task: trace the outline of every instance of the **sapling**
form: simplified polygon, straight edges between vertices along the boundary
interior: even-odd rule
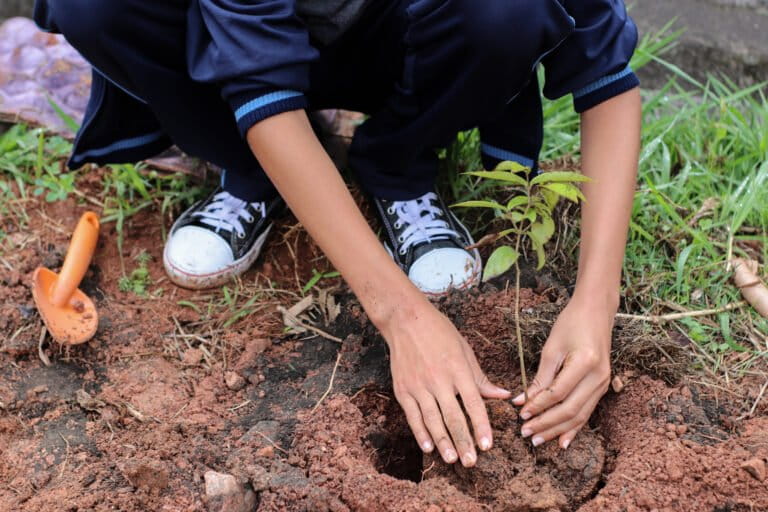
[[[545,245],[555,233],[555,225],[553,215],[555,207],[562,198],[577,203],[585,198],[576,183],[589,181],[588,177],[575,172],[546,172],[530,178],[531,169],[514,162],[508,161],[500,163],[493,171],[473,171],[466,174],[495,182],[506,191],[512,194],[506,205],[491,199],[467,201],[453,205],[453,207],[488,208],[494,210],[496,216],[511,226],[497,233],[486,236],[481,243],[494,243],[502,239],[511,240],[514,245],[501,245],[493,251],[486,264],[483,276],[483,281],[499,276],[514,266],[516,271],[515,286],[515,317],[516,335],[522,382],[526,401],[528,385],[519,316],[520,300],[520,274],[519,259],[523,245],[526,241],[537,254],[537,270],[541,269],[546,262]]]

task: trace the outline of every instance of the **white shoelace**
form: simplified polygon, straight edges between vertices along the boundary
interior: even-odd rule
[[[192,213],[193,217],[199,217],[201,223],[214,227],[217,233],[219,230],[234,231],[240,239],[245,237],[245,230],[241,221],[244,220],[248,223],[252,223],[255,219],[247,209],[249,203],[239,199],[224,191],[214,195],[213,199],[203,210]],[[263,217],[266,216],[266,202],[253,202],[249,204],[255,209],[260,212]]]
[[[445,215],[440,208],[431,203],[438,199],[435,193],[430,192],[416,199],[407,201],[394,201],[387,211],[391,214],[397,214],[398,219],[394,225],[395,229],[406,228],[400,236],[398,241],[402,244],[399,251],[401,255],[406,254],[409,248],[419,243],[447,239],[457,234],[451,229],[448,223],[438,217]]]

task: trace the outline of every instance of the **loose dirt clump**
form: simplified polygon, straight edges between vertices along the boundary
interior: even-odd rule
[[[489,403],[489,417],[494,428],[494,450],[480,455],[476,468],[468,469],[458,464],[446,465],[437,454],[426,456],[424,466],[432,469],[426,473],[426,478],[443,477],[465,493],[499,510],[516,511],[545,511],[572,510],[595,492],[600,481],[605,458],[605,451],[598,436],[590,432],[585,432],[576,439],[568,451],[559,450],[556,445],[550,444],[537,449],[532,448],[531,444],[520,436],[517,414],[511,404],[499,401]]]

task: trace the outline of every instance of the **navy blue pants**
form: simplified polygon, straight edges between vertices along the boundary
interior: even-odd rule
[[[542,48],[557,45],[534,27],[529,30],[514,0],[487,0],[480,9],[475,0],[455,0],[444,3],[451,15],[408,12],[412,0],[375,0],[352,29],[331,45],[320,48],[320,57],[311,69],[311,88],[307,93],[312,109],[340,108],[368,113],[371,117],[359,127],[351,145],[349,162],[365,191],[382,199],[411,199],[433,189],[438,167],[435,149],[449,144],[458,131],[479,126],[485,166],[492,167],[501,160],[513,160],[535,167],[542,141],[542,116],[540,95],[534,71]],[[44,28],[61,33],[95,67],[95,73],[120,90],[116,94],[147,107],[145,117],[153,116],[169,139],[189,154],[209,161],[225,169],[223,188],[237,197],[252,201],[266,199],[277,193],[238,131],[231,110],[221,98],[217,86],[195,82],[188,75],[184,44],[189,0],[38,0],[36,20]],[[141,121],[111,118],[115,124]]]

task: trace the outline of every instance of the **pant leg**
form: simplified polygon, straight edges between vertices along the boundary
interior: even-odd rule
[[[506,105],[501,114],[485,122],[480,125],[481,153],[483,164],[486,169],[494,169],[501,161],[513,161],[531,169],[534,175],[537,171],[538,159],[543,140],[543,117],[540,90],[535,72],[527,86],[510,102]]]
[[[251,201],[267,199],[276,196],[276,191],[239,133],[232,113],[215,86],[193,82],[186,70],[185,34],[189,0],[164,0],[160,3],[141,0],[37,0],[46,3],[51,26],[58,30],[98,71],[130,94],[147,103],[168,135],[185,152],[213,163],[224,169],[223,184],[225,190],[240,198]]]
[[[448,144],[458,131],[486,124],[490,139],[505,142],[502,129],[491,129],[511,99],[520,93],[530,81],[537,62],[566,38],[573,29],[573,21],[558,0],[485,0],[480,8],[475,0],[412,0],[406,3],[403,39],[406,45],[401,74],[397,77],[390,93],[381,106],[358,130],[350,149],[350,162],[366,191],[384,199],[410,199],[432,190],[438,166],[433,149]],[[536,127],[535,109],[525,111]]]

